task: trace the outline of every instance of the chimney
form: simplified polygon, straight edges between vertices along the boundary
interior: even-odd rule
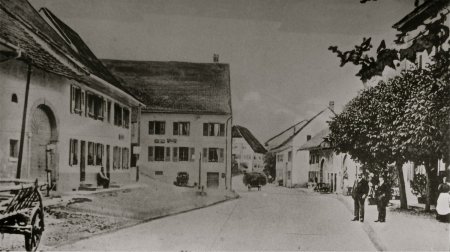
[[[307,135],[307,140],[308,142],[311,138],[311,135]]]
[[[329,107],[333,112],[334,110],[334,101],[330,101],[329,103]]]
[[[214,63],[218,63],[219,61],[219,54],[214,54],[213,57],[213,61]]]

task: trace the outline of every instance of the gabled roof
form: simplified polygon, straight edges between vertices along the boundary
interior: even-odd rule
[[[266,142],[266,146],[270,146],[269,149],[271,151],[277,150],[287,144],[296,136],[307,126],[316,118],[327,110],[329,110],[334,114],[335,114],[334,110],[329,107],[327,107],[321,111],[308,120],[304,120],[298,123],[279,134],[278,134],[267,141]],[[290,129],[293,129],[292,134],[290,130]]]
[[[5,44],[21,52],[20,60],[25,60],[32,65],[45,71],[76,80],[98,89],[102,88],[104,92],[108,92],[111,94],[125,93],[125,96],[120,94],[121,100],[132,97],[127,91],[102,64],[82,41],[78,34],[58,19],[59,25],[65,27],[64,31],[70,31],[72,37],[78,37],[77,43],[80,50],[71,47],[50,24],[46,22],[32,6],[25,0],[0,0],[0,43]],[[117,89],[105,91],[105,86],[112,85]],[[57,18],[52,14],[55,21]],[[89,53],[85,53],[88,49]]]
[[[423,3],[417,7],[411,12],[404,17],[399,21],[393,25],[393,29],[394,28],[402,32],[406,32],[414,30],[419,26],[422,25],[425,20],[431,17],[433,17],[446,6],[450,5],[450,0],[428,0]]]
[[[36,32],[41,31],[41,34],[53,34],[57,35],[45,22],[26,0],[11,1],[5,0],[0,0],[0,39],[21,51],[23,57],[30,61],[35,66],[44,70],[73,79],[76,79],[78,76],[75,69],[62,64],[49,50],[44,49],[38,38],[31,30],[32,28]],[[32,22],[33,26],[29,25],[28,22]]]
[[[78,34],[72,29],[63,22],[50,11],[46,8],[42,8],[41,10],[44,14],[52,23],[61,35],[62,39],[72,48],[72,52],[81,63],[88,68],[90,72],[110,83],[121,88],[123,88],[120,83],[107,69],[102,63],[94,54],[89,48]]]
[[[142,112],[168,113],[218,114],[221,115],[231,115],[231,102],[230,79],[229,64],[204,63],[148,61],[110,60],[104,59],[103,62],[110,71],[121,80],[123,85],[132,93],[138,97],[144,102],[146,106]]]
[[[308,141],[297,150],[307,150],[324,149],[329,148],[331,147],[329,142],[328,139],[330,132],[329,128],[325,128],[327,129],[324,129],[317,134],[315,135]]]
[[[247,128],[237,125],[236,125],[232,127],[232,137],[235,138],[244,138],[245,140],[250,146],[255,153],[265,154],[267,151],[263,146],[256,138]]]

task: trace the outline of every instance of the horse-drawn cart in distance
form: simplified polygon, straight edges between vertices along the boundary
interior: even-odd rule
[[[34,182],[27,180],[19,180],[0,180],[0,234],[8,233],[9,234],[19,234],[24,235],[25,245],[25,249],[28,251],[35,251],[37,248],[44,230],[44,210],[40,188],[48,185],[47,184],[39,185],[37,180]]]

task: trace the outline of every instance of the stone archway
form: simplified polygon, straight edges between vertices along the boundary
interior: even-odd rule
[[[30,116],[29,127],[31,135],[30,140],[30,159],[29,170],[27,176],[30,179],[37,179],[43,183],[47,182],[47,173],[49,170],[52,174],[52,182],[55,181],[57,174],[57,166],[56,145],[58,138],[56,118],[52,110],[48,105],[40,104],[33,109]]]

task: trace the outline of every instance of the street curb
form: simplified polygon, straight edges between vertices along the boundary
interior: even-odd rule
[[[201,206],[183,210],[179,211],[175,211],[171,213],[165,214],[159,216],[151,217],[143,220],[133,219],[138,221],[129,225],[125,225],[103,232],[98,233],[87,237],[83,237],[78,239],[70,240],[61,243],[56,246],[45,247],[45,250],[56,250],[60,247],[73,244],[76,242],[89,239],[95,237],[112,233],[122,229],[133,227],[142,224],[155,220],[160,219],[167,217],[174,216],[185,213],[213,206],[229,201],[235,200],[240,198],[239,194],[235,193],[235,196],[207,204]],[[105,214],[106,217],[110,215]]]
[[[368,236],[370,240],[378,251],[388,251],[387,247],[386,246],[370,224],[367,222],[363,222],[363,229]],[[348,209],[351,214],[353,214],[353,208],[349,202],[345,200],[344,196],[337,194],[337,198],[340,202],[344,204],[344,206]]]

